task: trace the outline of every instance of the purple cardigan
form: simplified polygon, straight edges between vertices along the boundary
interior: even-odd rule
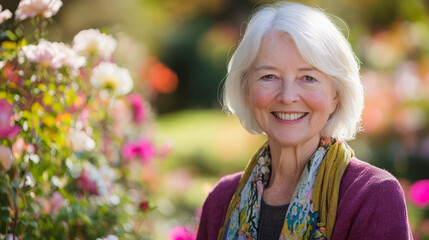
[[[337,216],[336,222],[331,240],[354,239],[364,240],[367,239],[396,239],[401,240],[412,239],[411,231],[409,225],[403,190],[397,180],[389,172],[380,169],[354,158],[352,158],[341,180]],[[204,203],[198,231],[197,240],[216,240],[220,229],[224,223],[225,217],[229,203],[238,185],[242,172],[239,172],[222,178],[209,195]]]

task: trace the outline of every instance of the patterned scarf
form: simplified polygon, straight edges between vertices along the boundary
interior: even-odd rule
[[[317,149],[305,167],[293,194],[284,222],[279,240],[294,239],[330,239],[335,224],[339,189],[341,179],[350,159],[354,154],[352,150],[347,144],[335,139],[326,139],[322,138]],[[271,163],[271,156],[269,146],[265,143],[253,157],[247,166],[229,206],[224,224],[219,233],[218,240],[225,239],[230,240],[234,239],[249,240],[257,238],[259,215],[264,186],[267,186],[270,177]]]

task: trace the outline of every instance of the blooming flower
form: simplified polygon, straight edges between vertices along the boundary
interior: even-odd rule
[[[80,176],[77,180],[77,185],[81,192],[82,193],[88,193],[92,195],[96,195],[100,194],[98,192],[97,186],[95,182],[89,178],[89,174],[85,171],[82,171],[81,175]]]
[[[146,114],[145,107],[146,109],[145,103],[143,99],[139,94],[135,93],[128,95],[128,100],[131,105],[133,112],[133,121],[137,123],[142,123],[146,118],[147,112]]]
[[[4,22],[6,20],[12,17],[12,12],[11,14],[10,10],[6,9],[7,10],[2,11],[2,7],[0,4],[0,24]],[[1,70],[1,66],[0,68]]]
[[[0,162],[2,167],[7,171],[9,170],[13,162],[12,154],[11,149],[5,146],[0,145]]]
[[[149,205],[147,201],[144,201],[140,203],[139,208],[140,210],[145,211],[149,209]]]
[[[95,142],[91,137],[90,138],[86,132],[74,128],[70,128],[69,135],[70,146],[74,151],[78,152],[91,151],[95,146]]]
[[[116,40],[112,36],[101,33],[98,29],[89,29],[87,30],[83,30],[76,34],[73,40],[73,49],[78,52],[88,55],[99,55],[103,58],[110,58],[116,47]]]
[[[63,204],[64,200],[63,196],[59,192],[55,191],[52,196],[50,201],[51,211],[53,213],[58,213],[58,212],[61,208]]]
[[[184,226],[176,226],[167,233],[168,238],[171,240],[195,240],[196,238],[196,231],[195,231]]]
[[[134,158],[138,156],[141,160],[143,162],[147,162],[151,160],[155,155],[155,149],[152,145],[147,139],[143,138],[140,139],[134,142],[129,142],[123,145],[122,150],[122,155],[125,159],[129,160]]]
[[[115,178],[115,174],[109,166],[105,165],[99,168],[98,168],[93,165],[89,163],[84,163],[84,169],[78,179],[77,184],[82,193],[88,193],[94,195],[107,196],[113,184]]]
[[[106,237],[104,238],[98,238],[95,240],[118,240],[120,239],[116,236],[111,234]]]
[[[124,95],[128,93],[132,90],[133,86],[133,81],[131,77],[130,73],[127,69],[119,67],[116,64],[108,62],[103,62],[93,69],[92,75],[90,79],[92,85],[96,88],[107,89],[112,91],[118,95]]]
[[[429,202],[429,179],[425,179],[416,182],[410,187],[409,192],[410,200],[416,204],[421,208],[425,207]]]
[[[21,127],[17,126],[13,126],[13,119],[12,121],[13,115],[13,106],[4,99],[0,99],[0,139],[2,139],[6,138],[11,139],[15,137],[19,132]]]
[[[31,62],[39,63],[43,66],[47,67],[51,67],[55,69],[59,69],[63,66],[68,66],[71,70],[76,71],[81,67],[85,65],[86,61],[84,57],[78,55],[74,50],[62,43],[55,42],[51,42],[41,39],[37,45],[30,45],[22,47],[22,51],[25,57]]]
[[[49,18],[56,14],[62,5],[63,3],[59,0],[21,0],[15,13],[16,17],[16,19],[23,20],[27,18],[32,18],[38,15],[41,15],[46,18]]]

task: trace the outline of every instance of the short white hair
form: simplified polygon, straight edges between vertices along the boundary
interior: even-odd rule
[[[305,61],[330,77],[333,81],[339,100],[336,110],[331,115],[321,132],[321,136],[349,140],[353,139],[360,128],[361,114],[363,107],[363,88],[359,73],[359,62],[349,43],[334,23],[322,10],[296,3],[283,2],[264,7],[255,13],[248,24],[245,34],[233,55],[228,65],[228,71],[225,82],[223,96],[223,103],[224,109],[236,115],[245,129],[253,134],[263,132],[259,126],[251,110],[247,107],[245,97],[248,90],[248,74],[253,63],[256,58],[263,37],[269,32],[280,32],[289,34],[294,41],[298,50]]]

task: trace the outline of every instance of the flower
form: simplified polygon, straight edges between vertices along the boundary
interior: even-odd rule
[[[409,192],[410,200],[415,203],[418,207],[422,208],[429,204],[429,179],[425,179],[416,182],[410,187]]]
[[[141,160],[143,162],[147,162],[152,159],[155,155],[155,149],[152,145],[147,139],[143,138],[140,139],[134,142],[128,142],[122,146],[122,155],[125,159],[129,160],[135,158],[137,155]]]
[[[171,240],[195,240],[196,238],[196,231],[195,231],[184,226],[176,226],[167,233],[168,238]]]
[[[62,206],[64,202],[64,199],[61,194],[57,191],[53,193],[52,196],[50,200],[43,198],[40,199],[40,202],[42,206],[42,212],[46,214],[49,214],[54,213],[54,214],[58,213]]]
[[[103,58],[110,58],[112,54],[116,48],[116,40],[112,36],[101,33],[98,29],[86,29],[88,30],[83,30],[76,34],[73,40],[73,48],[75,51],[89,55],[99,55]]]
[[[97,186],[95,182],[89,178],[88,174],[86,171],[82,171],[81,175],[80,176],[77,180],[77,185],[81,192],[82,193],[88,193],[92,195],[96,195],[100,194],[98,192]]]
[[[84,162],[84,169],[81,174],[77,181],[78,188],[81,190],[81,193],[88,193],[92,195],[97,195],[104,196],[108,195],[113,185],[113,181],[115,180],[115,174],[113,170],[109,166],[105,165],[99,168],[98,168],[90,163]]]
[[[13,126],[13,106],[4,99],[0,99],[0,139],[5,139],[3,138],[11,139],[15,137],[20,131],[20,127],[18,126]]]
[[[139,208],[140,210],[145,211],[149,209],[149,205],[147,201],[144,201],[140,203]]]
[[[10,168],[13,162],[12,152],[10,148],[5,146],[0,145],[0,160],[1,166],[2,166],[4,170],[8,171]]]
[[[61,208],[63,204],[64,200],[63,196],[57,191],[55,192],[54,192],[52,196],[50,201],[51,211],[53,213],[58,213],[58,212]]]
[[[95,240],[119,240],[119,238],[115,235],[109,234],[111,235],[106,236],[108,237],[102,238],[98,238]]]
[[[6,9],[7,10],[2,11],[2,7],[0,4],[0,24],[4,22],[6,20],[12,17],[12,12],[11,14],[10,10]],[[1,70],[1,66],[0,68]]]
[[[149,59],[154,63],[148,68],[147,73],[147,77],[151,85],[155,91],[166,94],[171,93],[175,91],[178,85],[178,78],[177,74],[165,65],[157,60],[158,59]]]
[[[84,57],[80,56],[72,49],[63,43],[55,42],[50,42],[43,39],[36,45],[32,45],[24,46],[22,49],[23,55],[29,60],[27,61],[38,63],[46,67],[51,67],[55,69],[59,69],[63,66],[67,66],[76,73],[74,74],[77,75],[77,70],[86,64],[86,61]]]
[[[146,114],[145,107],[146,109],[145,103],[143,99],[139,94],[135,93],[128,95],[128,100],[132,108],[133,112],[133,121],[137,123],[142,123],[146,118],[147,112]]]
[[[63,3],[59,0],[21,0],[15,13],[16,17],[16,19],[23,20],[27,18],[32,18],[38,15],[41,15],[46,18],[49,18],[56,14],[62,5]]]
[[[90,138],[86,132],[74,128],[70,128],[69,135],[70,146],[74,151],[79,152],[90,151],[95,148],[95,142],[91,137]]]
[[[133,81],[131,77],[130,73],[127,69],[119,67],[116,64],[108,62],[103,62],[93,69],[92,75],[90,79],[91,84],[96,88],[108,89],[112,91],[118,95],[124,95],[128,93],[132,90],[133,86]]]

